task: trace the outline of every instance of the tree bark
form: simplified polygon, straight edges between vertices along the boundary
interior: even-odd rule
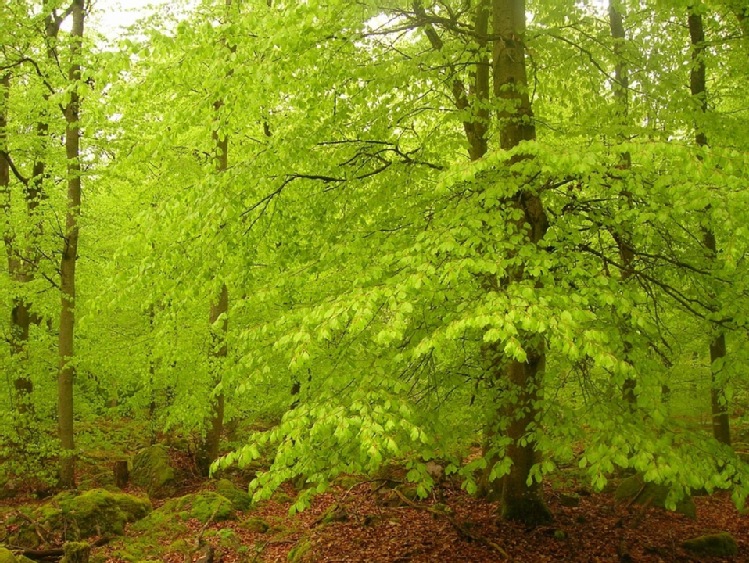
[[[702,16],[695,11],[692,5],[689,9],[688,22],[692,53],[692,66],[690,74],[690,92],[698,104],[700,117],[697,121],[695,129],[695,143],[702,147],[708,146],[708,139],[699,120],[708,113],[706,81],[705,48],[705,37]],[[709,345],[711,373],[711,398],[712,428],[714,438],[725,445],[731,445],[730,426],[727,397],[718,379],[718,376],[727,353],[726,348],[725,335],[719,331],[713,338]],[[717,256],[717,246],[715,234],[709,227],[703,227],[703,245],[713,259]]]
[[[70,64],[68,74],[70,89],[69,99],[65,109],[66,128],[65,141],[67,163],[67,198],[65,228],[60,269],[61,307],[59,329],[58,422],[59,436],[62,448],[60,463],[60,485],[66,488],[75,487],[74,400],[73,388],[75,375],[74,346],[76,280],[76,268],[79,233],[78,217],[80,212],[81,194],[80,130],[79,122],[80,98],[78,91],[81,75],[80,60],[84,27],[84,0],[72,0],[71,6],[72,21],[70,55]]]

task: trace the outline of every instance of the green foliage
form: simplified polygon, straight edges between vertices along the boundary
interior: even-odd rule
[[[485,108],[496,116],[504,101],[492,98],[455,105],[456,86],[471,82],[480,45],[470,30],[476,15],[461,2],[423,3],[429,26],[408,2],[251,2],[202,2],[177,23],[150,18],[112,49],[86,48],[83,115],[86,145],[76,359],[79,421],[127,415],[136,419],[150,439],[168,428],[201,441],[215,396],[225,396],[227,420],[267,419],[278,424],[236,436],[241,445],[217,463],[216,468],[270,461],[249,486],[255,500],[267,499],[287,480],[304,486],[291,511],[302,510],[340,474],[373,474],[395,459],[405,462],[407,479],[423,498],[435,483],[425,464],[439,458],[474,493],[481,470],[498,479],[512,470],[506,433],[526,392],[491,374],[542,349],[547,360],[534,392],[538,414],[522,439],[540,454],[528,480],[541,481],[563,464],[577,463],[597,490],[619,469],[635,469],[647,481],[668,487],[670,508],[693,489],[730,489],[738,505],[747,497],[747,466],[731,450],[708,439],[696,423],[710,415],[706,397],[713,388],[722,390],[731,409],[746,404],[749,240],[745,38],[739,40],[740,23],[724,4],[702,2],[708,34],[709,112],[688,94],[690,56],[685,2],[621,3],[627,41],[613,40],[601,6],[593,2],[529,2],[528,59],[537,138],[507,151],[497,149],[501,126],[490,120],[487,155],[473,163],[467,158],[465,128]],[[7,392],[0,395],[0,457],[7,480],[29,471],[47,481],[56,390],[49,383],[56,368],[54,325],[60,303],[55,280],[66,161],[53,142],[65,131],[59,106],[66,83],[45,56],[39,11],[22,2],[0,8],[1,66],[12,70],[2,143],[25,178],[43,160],[45,197],[36,214],[28,214],[23,180],[13,175],[3,193],[3,233],[40,256],[34,279],[21,284],[3,265],[0,308],[8,319],[15,300],[28,299],[43,322],[32,327],[24,357],[0,350],[0,368],[8,375]],[[19,443],[12,374],[30,374],[37,419],[23,458],[10,450]],[[229,290],[227,359],[218,363],[208,309],[223,283]],[[538,245],[529,239],[519,201],[530,194],[540,197],[550,225]],[[614,69],[624,59],[631,80],[625,112],[615,95]],[[707,344],[719,332],[727,336],[729,356],[711,366]],[[139,483],[149,487],[172,477],[164,460]],[[228,169],[217,173],[216,140],[228,139]],[[109,439],[90,430],[79,443],[91,450]],[[707,229],[715,235],[719,251],[713,255],[703,244]],[[692,140],[696,128],[706,133],[711,145],[697,148]],[[634,405],[621,400],[626,383],[635,382]],[[479,456],[466,457],[475,442],[485,446]],[[47,120],[48,134],[38,135],[37,123]]]

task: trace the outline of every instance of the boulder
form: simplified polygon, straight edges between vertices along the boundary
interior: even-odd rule
[[[130,474],[131,481],[136,485],[145,489],[152,498],[165,498],[173,492],[175,483],[175,471],[171,466],[167,450],[163,446],[155,445],[139,451],[133,459],[132,470]]]
[[[133,522],[146,516],[151,510],[151,502],[147,499],[123,493],[115,493],[102,489],[92,489],[80,495],[75,495],[64,493],[54,498],[50,504],[53,510],[48,512],[45,519],[46,528],[59,529],[60,526],[71,531],[69,539],[79,539],[91,537],[97,535],[122,535],[126,523]],[[55,507],[59,507],[59,511],[54,511]]]
[[[238,487],[234,483],[227,479],[221,479],[216,484],[216,491],[221,495],[229,499],[235,511],[244,511],[248,510],[251,504],[251,498],[249,494]]]
[[[700,557],[732,557],[738,555],[738,548],[737,543],[731,534],[725,532],[720,533],[700,536],[687,540],[681,544],[683,548],[693,554]]]
[[[263,534],[267,532],[270,528],[269,524],[264,520],[260,518],[254,517],[241,523],[241,527],[249,531]]]
[[[227,520],[233,518],[234,512],[231,501],[220,494],[208,491],[198,493],[190,494],[167,501],[164,505],[155,512],[166,515],[170,513],[177,514],[183,519],[194,518],[204,523],[211,521],[218,521]]]
[[[617,501],[631,501],[643,505],[665,508],[666,501],[669,491],[667,486],[648,482],[644,482],[642,476],[638,474],[623,480],[615,492],[615,497]],[[677,503],[675,511],[690,518],[696,518],[696,507],[691,497],[686,497]]]
[[[8,536],[7,541],[16,546],[33,549],[39,546],[40,542],[38,532],[49,533],[50,530],[64,530],[64,540],[74,541],[98,535],[122,535],[126,524],[143,518],[152,510],[149,499],[123,493],[116,493],[101,489],[93,489],[80,494],[67,492],[59,494],[48,502],[27,513],[25,518],[18,517],[7,523],[13,525],[14,532]]]

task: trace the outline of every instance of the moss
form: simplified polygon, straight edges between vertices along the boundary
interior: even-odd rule
[[[328,524],[336,522],[342,522],[348,520],[349,516],[345,508],[337,504],[333,504],[328,508],[319,520],[321,524]]]
[[[623,480],[615,492],[615,499],[618,501],[633,500],[638,504],[652,506],[662,508],[666,508],[666,502],[669,492],[669,487],[662,485],[658,485],[654,483],[645,483],[641,475],[638,474]],[[691,518],[696,518],[696,507],[691,497],[686,497],[677,503],[675,511]]]
[[[237,535],[233,530],[228,528],[218,530],[217,535],[219,539],[219,545],[222,547],[234,549],[240,545],[240,541]]]
[[[90,555],[91,548],[89,544],[84,542],[67,542],[64,546],[64,555],[60,563],[88,563]]]
[[[69,539],[77,539],[106,534],[123,535],[125,523],[133,522],[146,516],[151,510],[150,500],[123,493],[114,493],[101,489],[93,489],[78,496],[66,494],[59,495],[53,499],[53,508],[59,505],[59,512],[49,513],[44,520],[49,524],[57,524],[59,518],[65,523],[72,523],[75,530]]]
[[[227,479],[220,479],[216,485],[216,491],[221,495],[229,499],[235,511],[245,511],[249,509],[251,504],[251,498],[247,492],[242,490],[229,480]]]
[[[335,484],[345,489],[349,489],[354,487],[363,481],[362,477],[351,475],[342,475],[335,479],[334,484]]]
[[[308,538],[303,538],[292,548],[288,554],[287,559],[288,563],[300,563],[304,561],[308,560],[307,557],[311,550],[312,546]]]
[[[146,448],[137,453],[133,460],[133,465],[131,473],[131,479],[133,483],[145,489],[152,498],[163,498],[167,496],[173,491],[175,479],[175,472],[171,466],[167,450],[159,445]]]
[[[228,520],[234,516],[234,511],[231,502],[225,497],[217,493],[211,492],[200,492],[202,493],[191,494],[171,500],[166,503],[156,512],[178,514],[186,518],[194,518],[203,522]]]
[[[178,553],[187,554],[191,552],[192,548],[188,541],[184,539],[178,539],[170,544],[167,549],[168,552],[174,553]]]
[[[682,547],[686,550],[698,556],[705,557],[705,556],[726,557],[736,556],[738,553],[738,547],[736,542],[732,535],[726,532],[721,533],[701,536],[683,542]]]
[[[267,532],[270,528],[269,524],[263,519],[254,517],[247,520],[241,523],[241,526],[245,529],[249,531],[263,534]]]
[[[3,547],[0,547],[0,563],[17,563],[17,559],[11,551]]]
[[[20,547],[32,549],[37,548],[40,543],[35,526],[40,525],[49,530],[60,530],[64,532],[64,540],[75,541],[97,535],[122,535],[126,523],[133,522],[146,516],[151,510],[151,505],[148,499],[122,493],[114,493],[100,489],[94,489],[79,495],[72,493],[61,493],[43,505],[36,507],[33,511],[27,509],[25,518],[17,517],[5,523],[13,526],[16,530],[5,539],[8,543]]]

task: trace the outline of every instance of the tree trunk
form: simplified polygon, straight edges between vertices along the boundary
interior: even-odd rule
[[[542,498],[542,490],[539,483],[529,482],[531,467],[538,461],[535,443],[528,436],[538,416],[535,398],[544,375],[546,350],[544,339],[527,336],[522,342],[528,359],[524,362],[512,359],[506,362],[504,376],[516,398],[505,414],[509,420],[508,437],[513,441],[506,451],[512,462],[509,474],[505,477],[502,489],[502,514],[504,518],[534,525],[549,521],[552,517]],[[524,45],[525,23],[525,0],[493,0],[493,46],[494,94],[502,103],[498,116],[501,149],[507,150],[517,147],[522,141],[535,141],[536,133],[528,90]],[[548,229],[548,221],[540,196],[522,189],[507,205],[518,205],[523,212],[522,228],[533,243],[539,243]],[[520,281],[524,274],[520,270],[509,283]]]
[[[695,129],[695,143],[700,146],[708,146],[708,139],[701,126],[700,119],[704,117],[708,110],[706,83],[705,50],[705,37],[702,17],[690,6],[688,20],[692,52],[692,68],[690,74],[690,91],[698,104],[700,117],[697,121]],[[713,436],[716,440],[727,445],[731,445],[728,405],[725,393],[718,379],[718,375],[726,356],[726,345],[724,333],[719,332],[713,336],[709,346],[711,367],[711,404]],[[708,227],[703,227],[703,245],[713,259],[717,256],[717,246],[714,232]]]
[[[61,305],[59,332],[59,353],[60,361],[58,381],[58,427],[62,449],[60,463],[60,485],[67,488],[75,486],[75,476],[73,387],[75,374],[74,353],[75,304],[76,288],[76,268],[79,232],[78,216],[80,212],[81,192],[80,133],[79,122],[80,98],[78,92],[81,74],[80,59],[84,26],[84,0],[72,0],[72,26],[71,35],[73,39],[70,48],[70,65],[68,75],[70,90],[69,98],[65,111],[66,127],[65,142],[67,161],[67,199],[65,229],[60,269]]]
[[[7,113],[10,85],[10,73],[6,72],[0,78],[0,159],[0,189],[3,195],[3,208],[6,219],[3,231],[3,237],[7,256],[9,277],[12,282],[20,284],[28,281],[27,268],[17,246],[15,233],[11,221],[10,157],[7,136]],[[10,320],[10,333],[9,342],[12,361],[15,408],[20,415],[31,410],[31,393],[34,387],[25,368],[24,361],[31,321],[31,315],[27,301],[14,288]],[[30,180],[23,179],[28,184]]]
[[[614,44],[614,52],[616,59],[614,81],[613,85],[618,125],[622,126],[626,125],[628,119],[629,99],[629,75],[625,60],[624,50],[626,35],[622,13],[617,8],[614,2],[610,0],[608,8],[610,31]],[[634,275],[634,263],[635,253],[628,233],[615,231],[613,235],[622,265],[621,279],[624,284]],[[624,382],[622,388],[622,398],[632,411],[636,404],[636,396],[637,382],[634,377],[628,377]],[[630,357],[632,345],[627,339],[625,334],[629,332],[629,318],[625,318],[622,329],[625,335],[623,347],[624,359],[628,364],[633,365]],[[624,170],[631,169],[631,156],[629,152],[623,152],[619,166]],[[628,204],[631,208],[631,193],[623,192]],[[625,140],[624,135],[619,132],[618,136],[620,140]]]
[[[209,363],[215,386],[221,385],[223,362],[227,355],[226,334],[228,326],[226,314],[228,310],[228,291],[226,285],[223,285],[216,303],[210,306],[210,321],[212,333],[212,344]],[[225,396],[222,389],[213,397],[205,441],[200,454],[200,469],[206,476],[209,472],[211,463],[218,458],[220,442],[223,430]]]
[[[219,387],[219,391],[215,395],[211,405],[206,436],[199,455],[199,466],[204,475],[209,475],[211,463],[218,458],[220,442],[223,431],[225,396],[222,388],[220,388],[224,361],[227,355],[226,335],[228,326],[227,316],[228,306],[228,288],[224,283],[220,290],[217,302],[211,304],[209,314],[209,321],[212,333],[209,366],[214,386]],[[216,150],[215,165],[216,173],[220,175],[228,169],[228,135],[220,133],[220,124],[217,123],[212,135]],[[214,110],[218,121],[220,111],[223,106],[223,101],[219,100],[214,103]],[[231,0],[226,0],[227,9],[231,6]]]

